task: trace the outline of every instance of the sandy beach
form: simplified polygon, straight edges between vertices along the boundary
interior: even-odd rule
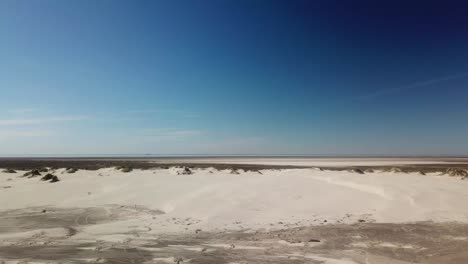
[[[248,0],[158,1],[0,0],[0,264],[433,264],[468,264],[468,14],[468,1],[254,1]]]
[[[0,233],[0,260],[4,263],[178,263],[276,263],[338,263],[342,264],[389,263],[467,263],[468,251],[459,250],[468,247],[468,211],[466,207],[468,183],[463,175],[455,175],[447,170],[455,161],[370,160],[335,159],[325,162],[321,160],[288,160],[271,158],[267,160],[226,160],[204,163],[197,160],[174,160],[106,161],[89,159],[81,162],[71,159],[66,161],[48,160],[2,160],[4,169],[0,170],[0,198],[1,202]],[[37,174],[26,168],[32,164],[38,168]],[[108,162],[119,162],[126,165],[112,166]],[[336,169],[321,168],[316,165],[332,166]],[[431,169],[415,171],[427,165]],[[43,178],[49,174],[58,177],[55,182],[51,176]],[[302,167],[280,167],[298,164]],[[353,167],[349,165],[360,165],[366,168]],[[438,171],[428,165],[436,165]]]

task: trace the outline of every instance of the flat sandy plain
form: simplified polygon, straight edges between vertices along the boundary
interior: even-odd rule
[[[463,172],[468,168],[468,158],[383,158],[231,157],[217,158],[211,157],[179,158],[50,158],[46,159],[12,158],[0,158],[0,263],[267,263],[365,264],[422,263],[468,263],[468,180]],[[58,182],[40,180],[48,174],[58,176]],[[41,175],[23,175],[37,168]]]

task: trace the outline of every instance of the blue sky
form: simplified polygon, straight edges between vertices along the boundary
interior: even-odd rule
[[[2,0],[0,4],[0,155],[75,154],[335,154],[468,155],[468,31],[467,6],[427,1],[423,5],[401,1],[249,1],[100,1]]]

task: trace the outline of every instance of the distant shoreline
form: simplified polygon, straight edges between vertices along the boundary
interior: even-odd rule
[[[192,158],[201,159],[234,158],[292,158],[300,158],[323,159],[333,158],[340,159],[348,158],[351,159],[359,159],[363,158],[374,159],[408,159],[406,158],[417,159],[468,159],[468,155],[386,155],[359,154],[337,155],[332,154],[328,155],[300,154],[278,154],[274,155],[262,154],[41,154],[35,155],[23,154],[0,154],[0,160],[5,159],[171,159]]]
[[[468,163],[468,155],[299,155],[301,154],[293,155],[245,155],[241,154],[237,155],[226,155],[222,154],[218,155],[214,154],[205,155],[201,154],[192,154],[170,155],[160,154],[162,155],[154,154],[156,155],[150,154],[145,155],[143,154],[118,154],[114,155],[110,154],[92,155],[83,154],[85,155],[74,154],[70,155],[58,154],[52,154],[50,155],[0,155],[0,160],[9,159],[90,159],[141,159],[145,160],[156,159],[223,159],[227,158],[234,159],[250,158],[255,159],[271,158],[274,159],[295,159],[299,158],[304,159],[410,159],[433,160],[456,160],[465,159]]]
[[[149,158],[133,157],[64,157],[30,158],[4,157],[0,158],[0,168],[5,169],[28,170],[46,167],[58,169],[59,168],[72,168],[90,170],[94,170],[112,167],[130,167],[136,169],[152,169],[182,166],[194,168],[203,168],[212,167],[218,169],[236,169],[251,170],[274,169],[317,168],[317,169],[341,171],[355,169],[364,169],[387,170],[394,168],[398,168],[404,172],[444,172],[449,168],[457,168],[468,169],[468,158],[429,158],[425,157],[413,158],[379,158],[375,157],[371,158],[358,157],[352,158],[348,157],[344,158],[306,157],[244,157],[195,157],[153,157]]]

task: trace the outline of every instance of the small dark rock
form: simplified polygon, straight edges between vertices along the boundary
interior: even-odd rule
[[[322,242],[318,239],[311,239],[307,242]]]
[[[12,169],[5,169],[1,172],[6,173],[16,173],[16,171]]]
[[[358,222],[362,223],[367,222],[363,219],[359,219]]]
[[[42,209],[42,213],[46,213],[48,211],[44,209],[43,211]]]

